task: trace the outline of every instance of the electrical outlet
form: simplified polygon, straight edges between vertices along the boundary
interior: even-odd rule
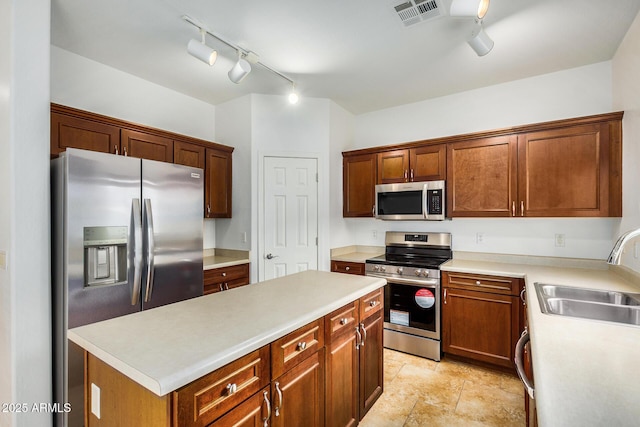
[[[373,230],[372,232],[372,236],[375,240],[376,239],[378,234],[377,231],[378,230]]]
[[[565,245],[565,235],[563,234],[555,234],[555,246],[558,247],[564,247]]]
[[[99,419],[101,418],[100,411],[100,389],[96,384],[92,383],[91,386],[91,412]]]
[[[484,242],[484,233],[479,232],[477,233],[476,234],[476,243],[479,244],[483,244]]]

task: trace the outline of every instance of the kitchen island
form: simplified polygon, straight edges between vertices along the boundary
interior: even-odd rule
[[[499,255],[465,259],[459,258],[455,258],[443,265],[440,269],[450,272],[524,278],[526,289],[526,309],[530,339],[538,426],[636,426],[640,417],[638,398],[640,391],[640,371],[636,368],[640,357],[640,327],[617,323],[546,314],[541,311],[534,284],[539,283],[627,292],[640,292],[640,282],[636,276],[617,267],[611,268],[603,261]]]
[[[233,382],[225,383],[226,390],[216,395],[207,396],[216,386],[204,387],[191,397],[196,407],[201,404],[199,411],[189,408],[186,421],[180,418],[180,391],[225,368],[254,355],[257,362],[248,362],[254,375],[244,383],[251,385],[258,376],[265,378],[274,380],[276,371],[285,375],[288,368],[306,357],[305,351],[316,351],[319,366],[314,384],[322,386],[316,396],[324,403],[324,342],[329,341],[344,328],[344,332],[356,336],[356,346],[373,350],[378,347],[381,380],[381,341],[374,346],[367,340],[368,348],[363,343],[370,331],[365,329],[366,319],[380,318],[383,301],[381,289],[387,282],[383,279],[317,271],[307,271],[178,303],[69,330],[69,339],[86,350],[88,363],[86,391],[87,425],[117,425],[123,421],[114,419],[129,403],[108,401],[108,397],[117,399],[118,391],[110,390],[115,384],[126,383],[149,400],[158,404],[156,418],[139,418],[136,423],[157,423],[160,418],[163,425],[206,425],[214,420],[206,414],[207,408],[229,397],[244,396],[250,387],[238,386]],[[259,417],[265,418],[267,405],[261,407],[262,399],[269,399],[268,392],[261,386],[257,397]],[[103,378],[92,376],[92,365],[111,378],[97,385]],[[268,372],[269,364],[264,361],[271,357],[271,375],[259,372],[258,365]],[[279,397],[284,390],[279,389],[276,381],[274,394]],[[329,350],[326,364],[331,367]],[[317,419],[324,423],[324,412]],[[232,375],[233,368],[222,381]],[[281,342],[286,336],[290,341]],[[381,383],[377,394],[381,393]]]

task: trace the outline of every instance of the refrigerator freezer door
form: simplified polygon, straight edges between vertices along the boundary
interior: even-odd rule
[[[143,310],[203,295],[203,218],[202,211],[204,192],[204,175],[201,169],[148,160],[142,160],[143,229],[145,234],[146,251],[151,250],[145,257],[146,262],[145,273],[142,280],[143,286],[142,304]]]

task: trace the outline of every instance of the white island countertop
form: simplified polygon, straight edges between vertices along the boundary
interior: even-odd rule
[[[69,339],[128,377],[160,396],[165,395],[343,306],[385,285],[385,279],[310,270],[275,279],[184,301],[153,309],[72,329],[68,333]]]
[[[538,422],[541,427],[552,426],[638,426],[640,420],[640,327],[614,323],[547,314],[542,313],[534,287],[535,282],[588,288],[634,292],[640,292],[640,281],[632,277],[626,279],[610,270],[603,261],[595,268],[582,268],[465,260],[454,259],[443,265],[441,270],[515,277],[524,277],[526,285],[526,301],[533,362],[535,394]]]

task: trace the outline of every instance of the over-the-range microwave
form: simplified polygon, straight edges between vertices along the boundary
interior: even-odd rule
[[[445,180],[433,181],[415,182],[392,184],[379,184],[375,186],[375,218],[385,220],[445,220]]]

